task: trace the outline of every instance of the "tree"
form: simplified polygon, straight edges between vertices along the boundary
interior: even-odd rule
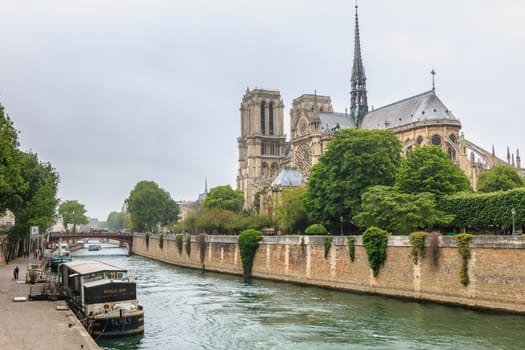
[[[170,196],[166,191],[161,188],[154,181],[141,181],[137,183],[126,201],[128,206],[128,210],[133,228],[138,231],[150,230],[155,231],[156,226],[161,225],[168,225],[177,222],[180,209],[176,202]]]
[[[345,129],[339,131],[335,137],[329,144],[325,153],[319,158],[319,162],[312,168],[305,196],[305,205],[313,220],[323,223],[329,223],[334,229],[342,216],[348,218],[358,213],[361,200],[361,195],[368,187],[376,185],[393,185],[397,171],[401,161],[401,144],[393,132],[381,130],[365,130]]]
[[[210,234],[215,234],[233,233],[238,226],[239,226],[240,220],[239,214],[229,210],[218,208],[212,208],[203,211],[197,218],[195,224],[198,229],[206,232]]]
[[[11,230],[8,237],[9,247],[8,257],[16,253],[16,246],[24,247],[23,240],[28,237],[30,226],[38,226],[42,233],[51,226],[54,221],[56,208],[58,201],[56,197],[59,180],[59,176],[50,163],[40,162],[36,154],[29,152],[25,153],[19,150],[18,133],[9,117],[4,114],[3,108],[0,104],[0,212],[4,212],[8,207],[16,217],[16,223]]]
[[[4,213],[8,208],[14,211],[22,204],[23,200],[20,195],[28,188],[22,176],[21,159],[22,152],[18,149],[19,145],[18,140],[18,133],[9,117],[4,114],[4,109],[0,103],[0,213]]]
[[[87,224],[89,222],[86,214],[86,210],[84,205],[75,200],[69,200],[60,204],[58,211],[61,216],[63,220],[63,223],[66,228],[66,230],[71,223],[73,226],[73,233],[75,233],[77,225],[83,224]]]
[[[130,217],[128,213],[122,212],[112,212],[108,215],[107,222],[107,227],[108,227],[110,231],[118,231],[129,228],[130,226]]]
[[[434,194],[437,197],[458,192],[469,190],[470,186],[469,180],[461,170],[450,160],[445,152],[439,146],[426,146],[422,147],[418,147],[413,151],[409,153],[408,157],[403,161],[396,180],[396,185],[401,192],[410,193],[419,193],[426,192]]]
[[[505,191],[510,190],[516,188],[525,186],[525,181],[514,168],[506,165],[502,165],[494,168],[487,172],[481,172],[478,178],[477,188],[478,192],[488,192]]]
[[[365,229],[374,226],[396,234],[407,234],[418,228],[428,229],[437,224],[448,224],[452,221],[454,217],[450,215],[446,215],[437,209],[433,194],[427,193],[409,194],[398,192],[394,187],[384,186],[375,186],[369,188],[362,196],[361,212],[354,216],[354,220],[360,228]]]
[[[222,186],[219,186],[212,188],[206,197],[203,205],[205,209],[213,209],[213,208],[229,210],[235,212],[241,212],[243,206],[244,200],[244,196],[242,192],[238,190],[233,190],[230,185],[226,185]]]
[[[286,189],[283,190],[281,199],[274,212],[275,218],[279,228],[285,232],[296,233],[302,233],[308,225],[308,215],[304,206],[303,197],[306,191],[304,187],[296,187],[298,188]]]

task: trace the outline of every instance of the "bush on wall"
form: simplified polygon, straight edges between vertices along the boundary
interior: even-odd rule
[[[159,239],[159,248],[162,249],[163,249],[164,234],[162,234],[164,233],[160,234]]]
[[[305,230],[305,234],[310,235],[323,235],[327,234],[327,230],[326,229],[323,225],[319,224],[312,224]]]
[[[351,261],[354,262],[355,256],[355,237],[351,236],[348,236],[348,240],[349,254]]]
[[[186,235],[186,242],[185,247],[187,255],[190,256],[191,248],[191,235]]]
[[[333,237],[331,236],[327,236],[326,238],[325,236],[324,247],[324,252],[325,258],[327,258],[332,244]]]
[[[424,232],[420,231],[421,232],[414,232],[409,235],[409,241],[411,245],[410,256],[413,262],[413,263],[417,265],[420,258],[421,259],[424,255],[424,251],[425,241],[427,234],[428,233]]]
[[[176,238],[176,242],[177,248],[179,255],[182,254],[183,242],[183,237],[184,235],[180,233],[181,234],[177,234],[175,238]]]
[[[469,234],[456,234],[456,240],[458,247],[459,253],[462,258],[462,266],[460,272],[460,281],[464,286],[468,285],[470,281],[468,271],[468,261],[471,257],[470,246],[470,242],[473,236]]]
[[[374,278],[378,275],[380,268],[386,260],[386,249],[388,242],[388,237],[390,234],[386,231],[376,227],[369,227],[364,233],[362,238],[363,244],[366,250],[368,256],[368,260],[373,271]]]
[[[254,259],[259,243],[263,238],[262,234],[260,231],[253,229],[249,229],[241,232],[238,237],[238,242],[240,253],[243,269],[244,277],[250,277],[252,269]]]
[[[150,236],[151,234],[148,232],[145,233],[145,239],[146,247],[148,250],[149,246],[149,242]]]

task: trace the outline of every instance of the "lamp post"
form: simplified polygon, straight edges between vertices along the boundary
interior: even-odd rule
[[[514,208],[511,209],[512,219],[512,235],[515,235],[515,221],[516,209]]]
[[[340,234],[342,237],[343,233],[343,216],[340,216],[340,220],[341,228]]]

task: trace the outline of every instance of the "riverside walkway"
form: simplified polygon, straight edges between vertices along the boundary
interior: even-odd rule
[[[27,258],[19,258],[11,261],[8,265],[0,265],[0,349],[19,350],[34,349],[44,350],[81,349],[92,350],[100,349],[70,309],[58,311],[56,306],[66,306],[65,301],[36,301],[14,302],[13,297],[27,297],[31,286],[20,281],[25,281]],[[15,282],[13,278],[13,270],[15,266],[19,266],[19,283]],[[34,285],[38,288],[39,284]]]

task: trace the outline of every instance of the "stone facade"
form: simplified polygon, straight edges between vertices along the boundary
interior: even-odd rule
[[[245,91],[241,105],[241,135],[238,139],[239,161],[237,180],[237,188],[245,194],[245,209],[251,209],[256,192],[260,192],[260,207],[269,209],[262,213],[271,214],[271,206],[263,203],[276,204],[275,198],[280,190],[270,185],[279,172],[286,167],[290,167],[300,172],[306,182],[313,165],[317,163],[330,141],[339,130],[347,128],[364,129],[383,129],[392,130],[397,136],[402,144],[405,155],[418,145],[436,145],[441,147],[462,170],[470,180],[473,190],[476,186],[479,173],[501,164],[507,164],[515,167],[525,177],[525,169],[521,169],[520,153],[516,150],[516,159],[507,151],[507,162],[497,158],[494,151],[489,152],[465,139],[461,131],[461,122],[437,96],[434,81],[435,72],[432,71],[432,90],[400,100],[375,110],[368,107],[366,80],[362,58],[357,11],[356,6],[354,48],[354,56],[351,81],[350,106],[343,114],[334,112],[330,97],[313,94],[305,94],[293,100],[290,112],[290,140],[286,143],[283,128],[283,104],[279,91],[259,89]]]
[[[460,282],[460,272],[462,261],[454,237],[441,236],[438,241],[437,261],[432,258],[427,245],[427,254],[416,266],[409,257],[410,245],[407,236],[393,236],[388,239],[387,259],[378,276],[374,277],[360,236],[355,237],[355,261],[350,262],[347,237],[335,236],[328,257],[324,256],[324,236],[275,236],[264,238],[257,251],[252,273],[254,277],[352,291],[469,306],[470,307],[525,313],[525,277],[520,263],[525,259],[525,238],[517,236],[491,236],[475,237],[470,244],[472,256],[468,264],[470,283],[466,288]],[[143,236],[135,234],[133,248],[135,254],[181,266],[242,275],[242,267],[236,236],[207,236],[203,249],[203,257],[194,236],[192,240],[190,256],[184,249],[178,253],[174,236],[165,237],[163,248],[159,247],[157,235],[151,236],[147,247]]]
[[[239,152],[237,182],[237,188],[243,191],[245,198],[245,204],[248,204],[247,209],[251,209],[255,194],[259,192],[265,182],[279,174],[286,149],[286,136],[284,132],[284,104],[278,91],[256,89],[252,91],[247,89],[240,106],[241,118],[241,135],[238,139],[238,148]]]

